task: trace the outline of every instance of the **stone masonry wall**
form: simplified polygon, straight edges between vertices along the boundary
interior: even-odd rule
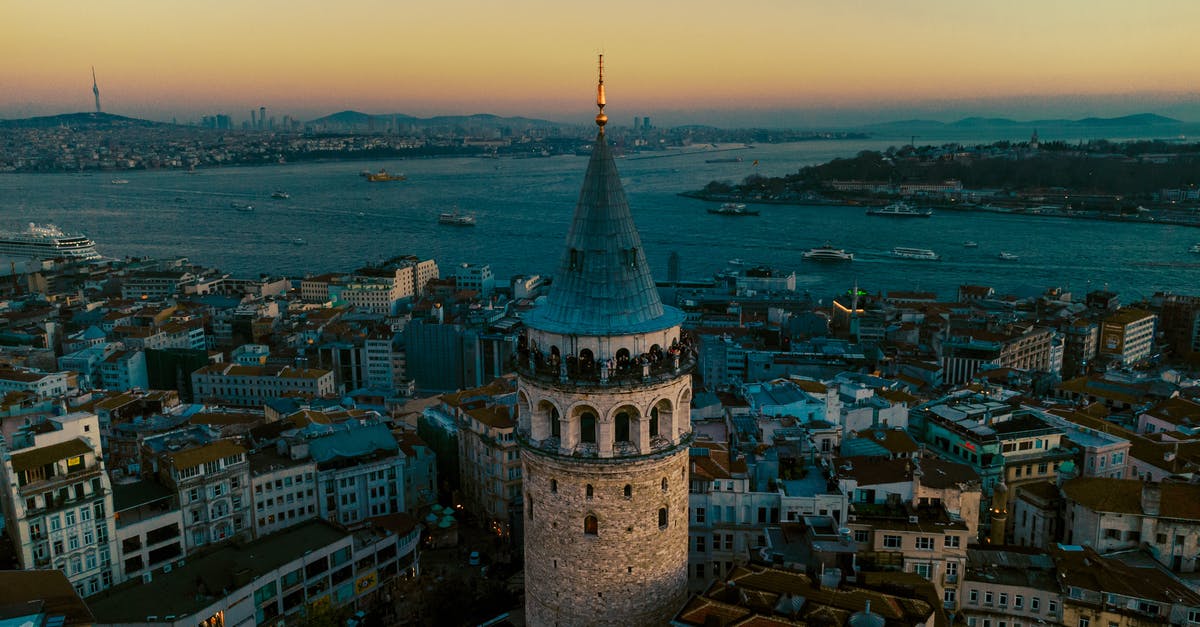
[[[614,460],[572,458],[525,447],[521,454],[524,466],[526,619],[530,626],[619,625],[623,626],[666,625],[686,600],[688,543],[688,489],[687,484],[688,438],[678,446],[642,458]],[[585,534],[585,516],[596,516],[596,535]],[[659,528],[659,508],[667,508],[666,526]],[[592,497],[587,496],[588,484],[592,486]],[[625,497],[627,484],[632,495]]]

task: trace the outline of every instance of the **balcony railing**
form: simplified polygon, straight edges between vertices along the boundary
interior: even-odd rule
[[[634,387],[657,382],[669,381],[692,371],[696,364],[696,355],[686,348],[678,352],[666,354],[654,359],[644,356],[638,361],[630,360],[609,369],[608,364],[570,358],[558,361],[544,358],[538,353],[523,351],[513,357],[512,367],[524,377],[551,384],[560,383],[596,387]]]

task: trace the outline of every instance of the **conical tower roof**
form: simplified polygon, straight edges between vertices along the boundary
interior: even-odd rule
[[[595,143],[560,263],[546,301],[528,321],[531,326],[553,332],[606,335],[644,332],[679,324],[680,312],[663,306],[652,277],[609,145],[602,128]]]

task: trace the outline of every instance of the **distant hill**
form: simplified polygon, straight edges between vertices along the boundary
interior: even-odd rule
[[[82,128],[115,128],[172,126],[169,124],[105,113],[81,112],[20,119],[0,120],[0,128],[50,128],[59,127]]]
[[[308,123],[318,127],[345,128],[349,129],[364,128],[372,126],[379,128],[385,127],[397,122],[401,124],[421,128],[466,125],[494,128],[507,127],[540,128],[563,127],[562,123],[517,116],[513,117],[504,117],[491,114],[446,115],[422,118],[400,113],[388,114],[371,114],[347,110],[312,120]]]
[[[969,117],[950,123],[920,119],[897,121],[868,125],[861,128],[872,131],[907,131],[925,129],[942,129],[946,130],[959,129],[969,130],[982,129],[1000,129],[1016,127],[1027,128],[1119,128],[1171,126],[1185,124],[1180,120],[1150,113],[1142,113],[1111,118],[1089,117],[1076,120],[1062,119],[1048,119],[1021,121],[1004,118]]]

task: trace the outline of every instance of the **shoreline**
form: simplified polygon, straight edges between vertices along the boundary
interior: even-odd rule
[[[939,211],[951,211],[957,213],[984,213],[992,215],[1006,215],[1024,217],[1058,218],[1138,224],[1191,227],[1200,229],[1200,213],[1194,213],[1187,219],[1170,215],[1172,212],[1161,210],[1150,210],[1142,214],[1117,214],[1080,210],[1050,209],[1035,207],[1002,207],[987,205],[952,205],[938,203],[926,205],[934,209],[935,215]],[[734,194],[724,194],[715,196],[693,191],[677,192],[678,196],[711,202],[725,202],[806,207],[842,206],[851,207],[864,207],[882,204],[877,199],[773,199],[746,197]]]

